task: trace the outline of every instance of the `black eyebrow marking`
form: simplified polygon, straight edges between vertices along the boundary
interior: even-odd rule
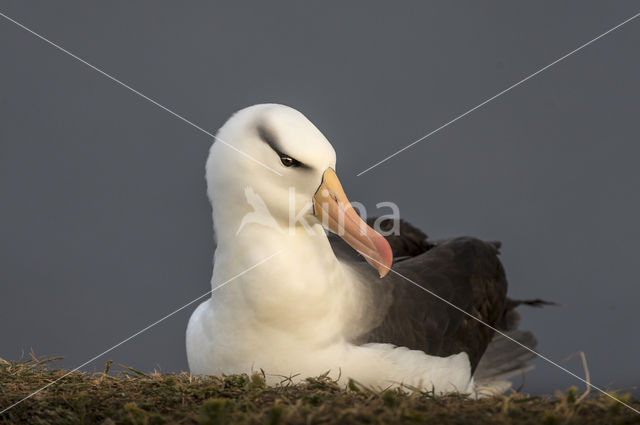
[[[265,125],[261,123],[257,125],[257,131],[260,138],[280,157],[286,157],[291,158],[294,162],[294,166],[299,168],[306,169],[311,169],[311,167],[299,161],[287,154],[283,152],[278,143],[274,133]]]
[[[277,144],[275,135],[263,124],[259,124],[257,127],[258,134],[261,139],[277,153],[280,155],[283,155],[281,150]]]

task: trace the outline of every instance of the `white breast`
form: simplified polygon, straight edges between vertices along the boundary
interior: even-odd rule
[[[213,288],[280,249],[281,253],[214,292],[212,298],[199,306],[190,319],[187,332],[187,353],[191,372],[196,374],[249,373],[263,369],[273,383],[281,381],[281,376],[297,376],[299,380],[331,371],[331,377],[351,378],[366,384],[381,387],[403,383],[428,388],[435,387],[437,392],[466,391],[472,387],[468,357],[463,353],[445,358],[430,356],[422,352],[385,344],[353,345],[345,339],[345,329],[353,329],[366,305],[361,285],[344,265],[338,262],[325,236],[318,238],[284,235],[256,226],[255,231],[247,232],[247,237],[234,241],[229,250],[224,245],[217,250],[212,282]]]

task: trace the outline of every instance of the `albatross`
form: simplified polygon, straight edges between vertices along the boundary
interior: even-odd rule
[[[539,301],[514,301],[506,298],[507,280],[498,256],[500,244],[466,237],[430,242],[422,231],[401,220],[395,232],[385,237],[360,218],[349,202],[336,173],[336,154],[331,144],[301,112],[281,104],[261,104],[238,111],[220,128],[206,163],[207,192],[212,206],[215,247],[211,297],[196,308],[187,324],[186,341],[189,368],[192,374],[215,375],[264,371],[268,383],[274,384],[289,376],[294,381],[325,374],[344,383],[349,379],[371,387],[425,388],[436,393],[458,392],[469,393],[489,383],[502,391],[506,378],[523,370],[534,354],[493,331],[493,327],[528,347],[536,346],[533,334],[517,329],[518,314],[515,309],[521,303],[537,305]],[[381,227],[390,226],[389,220],[378,220]],[[480,320],[475,320],[453,306]]]

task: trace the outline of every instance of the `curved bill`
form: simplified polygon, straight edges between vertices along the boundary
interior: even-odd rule
[[[389,271],[393,260],[392,250],[387,240],[362,220],[348,200],[333,168],[328,168],[323,174],[322,183],[313,197],[314,215],[320,219],[324,227],[339,236],[354,249],[364,256],[367,262],[378,271],[380,277],[384,277]]]

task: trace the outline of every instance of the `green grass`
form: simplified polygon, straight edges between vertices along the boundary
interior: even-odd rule
[[[532,397],[517,393],[478,400],[471,400],[461,395],[435,396],[427,393],[407,394],[392,390],[379,392],[366,389],[353,382],[345,388],[325,377],[309,379],[303,384],[294,385],[285,379],[278,387],[267,387],[261,374],[217,377],[198,377],[187,374],[146,374],[126,367],[116,373],[110,372],[108,363],[105,373],[90,374],[75,372],[0,416],[0,424],[83,424],[87,423],[151,425],[168,423],[199,424],[383,424],[393,423],[414,424],[609,424],[640,424],[640,415],[605,396],[596,396],[580,399],[577,388],[557,393],[555,397]],[[0,359],[0,410],[65,374],[67,370],[51,368],[51,359],[8,362]],[[616,396],[640,410],[640,402],[624,394]]]

